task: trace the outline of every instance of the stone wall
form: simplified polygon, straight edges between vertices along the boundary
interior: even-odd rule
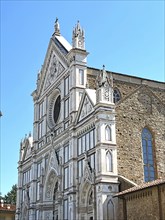
[[[160,192],[159,190],[160,194],[160,198],[161,202],[160,200],[160,205],[162,212],[162,219],[165,219],[165,184],[160,186]]]
[[[146,219],[152,220],[161,219],[161,220],[165,219],[165,211],[164,206],[165,196],[165,184],[161,185],[156,185],[149,188],[144,189],[133,192],[131,192],[120,197],[119,202],[119,206],[118,219],[123,220],[148,220]]]
[[[138,184],[144,181],[143,172],[142,146],[141,139],[141,133],[143,128],[146,127],[150,130],[153,136],[154,157],[155,161],[156,177],[157,178],[165,176],[165,148],[164,150],[165,142],[165,107],[153,90],[154,89],[144,85],[139,86],[129,83],[117,82],[115,85],[120,91],[122,95],[122,98],[116,106],[116,129],[118,152],[118,173],[123,176],[133,181]],[[164,93],[165,97],[165,91],[161,90],[157,93]]]
[[[138,184],[142,183],[144,181],[143,170],[142,145],[141,136],[142,130],[145,126],[150,130],[153,136],[153,143],[155,166],[156,178],[165,177],[165,148],[164,150],[165,142],[165,84],[163,83],[122,74],[113,73],[113,84],[114,88],[118,88],[121,94],[121,100],[116,105],[116,134],[118,151],[118,173],[123,176],[132,181]],[[99,69],[88,68],[88,84],[89,88],[95,89],[95,80],[100,71]]]

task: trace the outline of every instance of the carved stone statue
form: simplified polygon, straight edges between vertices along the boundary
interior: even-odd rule
[[[56,35],[60,35],[60,26],[58,20],[58,18],[56,18],[55,24],[54,28],[55,26],[55,33]]]

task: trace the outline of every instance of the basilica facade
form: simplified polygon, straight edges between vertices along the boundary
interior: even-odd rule
[[[126,189],[137,186],[142,183],[152,181],[159,178],[165,178],[165,84],[160,82],[108,71],[107,72],[104,65],[100,70],[86,66],[88,53],[86,49],[84,31],[78,22],[73,30],[71,46],[61,34],[58,19],[56,19],[53,35],[50,40],[42,69],[38,72],[36,89],[32,94],[34,105],[34,114],[33,133],[23,139],[20,145],[20,155],[18,165],[18,183],[16,220],[115,220],[119,219],[119,207],[117,194]]]

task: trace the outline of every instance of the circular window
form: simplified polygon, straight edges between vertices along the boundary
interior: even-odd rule
[[[50,97],[48,106],[47,115],[47,119],[48,127],[51,129],[53,129],[56,125],[59,119],[61,106],[61,99],[60,92],[59,90],[55,90],[51,96]]]
[[[53,113],[53,118],[55,123],[57,123],[57,121],[59,117],[60,110],[61,106],[61,96],[59,95],[56,100],[55,103]]]

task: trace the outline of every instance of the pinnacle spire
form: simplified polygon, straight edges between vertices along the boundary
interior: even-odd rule
[[[56,18],[55,25],[54,24],[55,31],[55,35],[61,36],[60,35],[60,26],[58,20],[58,18]]]
[[[107,102],[112,104],[113,102],[113,80],[112,73],[107,73],[105,69],[105,67],[103,64],[103,68],[98,75],[96,79],[96,91],[98,99],[97,101],[99,102],[103,102],[107,103]]]
[[[78,20],[76,25],[74,29],[73,27],[72,42],[72,46],[75,48],[85,49],[85,42],[84,40],[85,36],[84,38],[85,33],[84,35],[84,30],[81,28],[79,20]]]

